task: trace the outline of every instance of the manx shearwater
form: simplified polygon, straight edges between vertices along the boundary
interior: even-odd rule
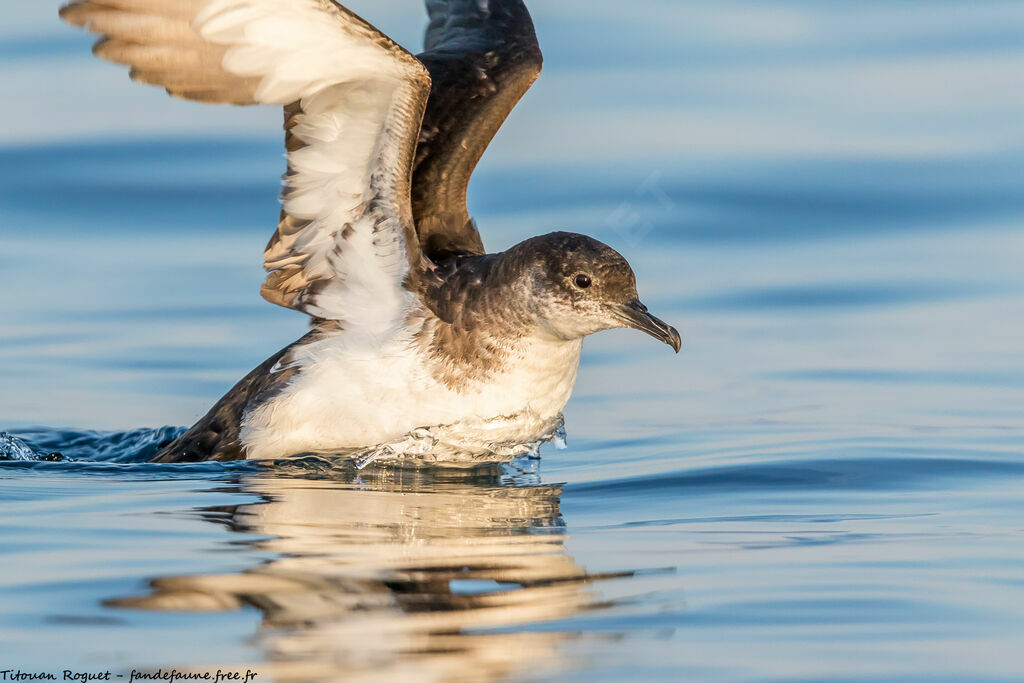
[[[561,413],[575,382],[584,336],[609,328],[628,327],[644,331],[680,351],[678,331],[652,315],[639,301],[633,272],[621,254],[588,236],[559,232],[531,238],[501,253],[487,254],[465,202],[470,175],[501,124],[541,72],[542,57],[530,15],[521,0],[427,0],[426,51],[415,57],[364,20],[332,0],[76,0],[61,9],[63,19],[102,35],[93,50],[99,57],[130,66],[132,79],[164,87],[171,95],[201,102],[284,106],[287,159],[279,224],[265,251],[265,299],[312,316],[312,330],[243,378],[201,420],[156,456],[157,461],[271,459],[306,453],[329,453],[396,443],[422,429],[442,429],[465,452],[486,451],[491,443],[534,441]]]

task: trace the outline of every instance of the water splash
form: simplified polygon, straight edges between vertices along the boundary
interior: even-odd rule
[[[0,460],[38,460],[129,464],[149,462],[159,450],[186,430],[181,427],[167,426],[155,429],[147,428],[122,431],[79,430],[38,428],[20,431],[14,435],[4,434],[21,445],[20,453],[29,457],[3,457],[4,447],[0,444]]]
[[[435,465],[455,467],[470,467],[490,463],[506,463],[514,459],[526,457],[532,458],[539,457],[540,447],[546,443],[554,442],[556,448],[563,449],[567,446],[563,415],[559,414],[547,423],[536,438],[527,442],[515,441],[484,441],[466,436],[465,430],[451,425],[419,428],[397,441],[379,445],[373,448],[351,452],[344,456],[352,461],[356,468],[362,469],[375,462],[401,463],[408,465]],[[498,430],[510,423],[514,422],[515,418],[497,418],[487,423]]]
[[[40,459],[40,456],[22,440],[5,432],[0,432],[0,460],[16,461],[28,461]]]

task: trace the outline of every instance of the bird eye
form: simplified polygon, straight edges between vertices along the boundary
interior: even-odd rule
[[[587,275],[582,273],[575,276],[574,281],[575,286],[581,289],[585,289],[589,287],[592,283],[591,278]]]

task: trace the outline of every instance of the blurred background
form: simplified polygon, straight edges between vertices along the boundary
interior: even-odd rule
[[[556,657],[565,677],[674,679],[683,672],[702,680],[1020,680],[1024,574],[1024,100],[1024,3],[1008,0],[634,0],[534,0],[530,4],[546,59],[544,74],[503,128],[474,176],[469,203],[490,251],[554,229],[585,232],[613,245],[633,263],[645,303],[684,334],[680,357],[635,332],[615,331],[588,339],[576,393],[566,410],[570,451],[544,453],[542,481],[565,482],[543,524],[564,531],[573,563],[591,572],[672,568],[672,577],[635,578],[603,592],[604,612],[571,607],[547,631],[574,634]],[[59,22],[55,1],[7,5],[0,31],[0,241],[0,426],[58,450],[61,442],[47,428],[122,429],[191,424],[244,373],[304,332],[305,316],[266,304],[259,295],[262,248],[276,224],[282,157],[279,110],[206,107],[174,100],[89,55],[92,38]],[[425,15],[417,0],[353,0],[346,4],[416,53]],[[126,593],[184,546],[172,546],[79,596],[83,605]],[[46,648],[8,620],[0,622],[26,655],[42,661]],[[75,479],[11,483],[10,495],[36,484],[63,501]],[[220,623],[218,647],[246,642],[253,624]],[[166,509],[196,508],[183,483],[167,491]],[[536,527],[510,511],[494,527],[532,534]],[[183,624],[149,620],[148,627],[173,641]],[[21,616],[57,628],[26,601]],[[505,634],[531,631],[526,617],[503,626]],[[118,489],[132,501],[144,501],[143,485]],[[209,571],[199,550],[187,571]],[[133,621],[120,637],[142,638]],[[27,567],[45,561],[24,549]],[[610,593],[634,602],[615,608]]]

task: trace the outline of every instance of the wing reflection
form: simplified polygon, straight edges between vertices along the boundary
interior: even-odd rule
[[[151,580],[152,594],[108,601],[113,606],[157,610],[227,610],[254,605],[264,616],[256,641],[265,653],[275,680],[304,680],[366,675],[376,678],[414,676],[419,680],[492,680],[528,670],[531,675],[559,669],[558,645],[567,635],[518,630],[524,625],[569,616],[597,605],[599,598],[590,586],[594,579],[567,554],[559,506],[560,486],[541,485],[535,476],[510,477],[505,469],[495,468],[480,472],[437,472],[381,470],[325,480],[263,473],[243,480],[242,490],[261,496],[265,502],[203,511],[209,520],[228,524],[233,530],[271,537],[251,543],[256,549],[277,554],[278,558],[237,574],[166,577]]]

